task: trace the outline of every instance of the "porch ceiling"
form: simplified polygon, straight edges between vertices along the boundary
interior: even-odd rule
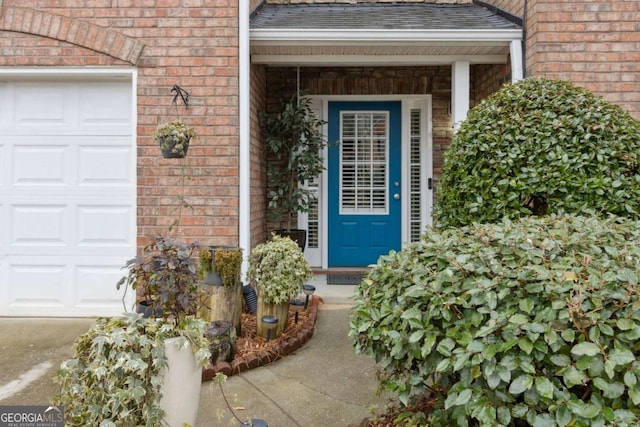
[[[252,15],[250,33],[250,50],[253,63],[329,66],[344,65],[417,65],[448,64],[458,61],[467,61],[471,63],[507,63],[511,42],[522,40],[522,29],[515,24],[477,5],[399,4],[362,3],[344,4],[318,4],[276,5],[267,3]]]

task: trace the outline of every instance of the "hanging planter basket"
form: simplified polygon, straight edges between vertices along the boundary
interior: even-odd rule
[[[154,135],[155,138],[159,145],[164,158],[183,158],[186,156],[191,138],[195,137],[196,133],[194,128],[186,124],[180,120],[176,120],[159,125]]]
[[[189,145],[190,139],[191,138],[181,139],[172,136],[160,137],[156,139],[160,147],[163,158],[182,158],[186,157]]]

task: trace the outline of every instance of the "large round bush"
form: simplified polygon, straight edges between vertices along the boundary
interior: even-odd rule
[[[475,224],[467,227],[430,230],[421,241],[381,259],[360,286],[352,313],[350,334],[358,352],[374,355],[379,364],[381,382],[388,390],[395,391],[405,405],[430,390],[439,400],[428,416],[428,426],[640,426],[640,301],[638,283],[640,272],[640,223],[626,219],[552,215],[547,217],[529,217],[513,222],[506,219],[496,224]]]
[[[456,134],[446,154],[435,213],[439,226],[456,226],[479,222],[495,222],[506,216],[513,219],[533,214],[538,215],[563,212],[579,214],[604,212],[634,218],[640,218],[640,177],[638,169],[640,158],[640,123],[619,107],[611,104],[583,89],[566,82],[535,78],[530,78],[503,88],[472,109]]]

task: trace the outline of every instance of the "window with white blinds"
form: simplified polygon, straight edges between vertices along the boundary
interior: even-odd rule
[[[313,199],[310,204],[307,220],[307,248],[318,248],[319,246],[319,195],[319,179],[315,178],[309,182],[307,188],[313,196]]]
[[[340,118],[341,122],[340,155],[340,208],[341,214],[388,214],[388,184],[389,130],[389,117],[388,112],[367,111],[342,111]]]
[[[409,168],[410,178],[409,183],[410,199],[409,203],[410,219],[409,230],[411,242],[419,241],[422,230],[423,232],[422,215],[422,199],[423,187],[426,183],[421,183],[421,177],[422,163],[421,165],[422,149],[421,144],[423,128],[421,121],[421,109],[412,109],[410,113],[410,141]]]

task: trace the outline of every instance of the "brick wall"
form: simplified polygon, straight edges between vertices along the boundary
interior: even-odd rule
[[[268,236],[267,223],[267,201],[266,197],[267,181],[267,176],[262,132],[260,131],[259,113],[265,109],[266,91],[266,67],[263,65],[252,65],[251,70],[251,244],[254,246],[266,240]]]
[[[557,79],[569,80],[602,96],[607,100],[628,109],[636,118],[640,118],[640,35],[639,29],[640,15],[640,1],[620,1],[598,0],[587,1],[573,0],[532,0],[529,5],[529,15],[533,18],[528,25],[530,34],[529,45],[535,43],[535,47],[530,48],[527,67],[532,74]]]
[[[500,9],[518,17],[522,17],[523,7],[524,9],[524,0],[482,0]]]
[[[567,80],[584,87],[631,112],[636,118],[640,118],[640,35],[638,23],[640,19],[640,2],[633,0],[622,1],[600,0],[529,0],[526,16],[526,75]],[[524,0],[487,0],[494,5],[522,18]]]
[[[436,182],[441,173],[444,152],[449,145],[452,134],[452,129],[450,113],[451,91],[451,66],[434,67],[346,67],[342,68],[310,67],[300,69],[300,89],[311,95],[378,95],[401,94],[431,94],[433,109],[433,149],[434,175]],[[296,69],[285,67],[268,67],[267,72],[267,111],[275,111],[283,99],[288,98],[296,92]],[[268,229],[278,228],[278,224],[269,223]]]
[[[145,237],[164,232],[175,216],[178,196],[182,193],[181,169],[184,165],[191,178],[185,181],[184,196],[194,209],[183,209],[179,234],[186,238],[198,238],[202,243],[221,244],[238,244],[238,55],[237,0],[29,0],[3,0],[0,9],[0,66],[125,66],[138,68],[138,123],[137,127],[138,181],[138,228],[139,244],[144,244]],[[174,159],[162,159],[156,143],[151,136],[160,121],[176,118],[170,88],[176,83],[191,94],[189,109],[180,108],[179,114],[184,121],[196,127],[199,137],[192,142],[185,162]]]
[[[471,71],[471,78],[473,90],[471,95],[470,108],[476,105],[482,100],[501,88],[502,86],[511,82],[511,65],[509,61],[507,64],[499,64],[477,65],[472,66]]]

